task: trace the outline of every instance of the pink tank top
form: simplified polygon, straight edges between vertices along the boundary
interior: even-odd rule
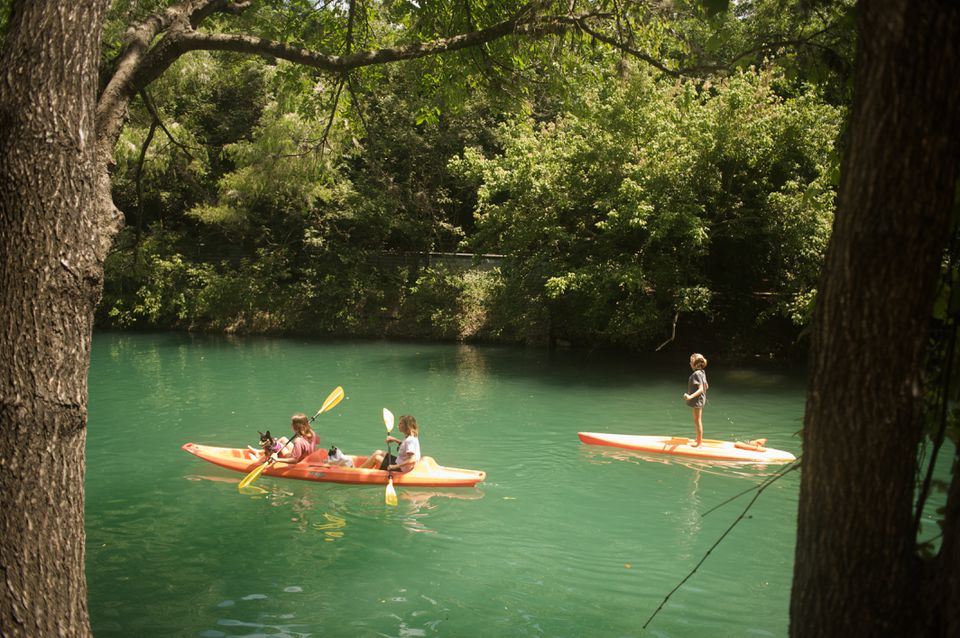
[[[317,443],[319,442],[319,437],[315,435],[310,441],[304,437],[298,437],[294,440],[290,458],[300,461],[310,454],[315,451]]]

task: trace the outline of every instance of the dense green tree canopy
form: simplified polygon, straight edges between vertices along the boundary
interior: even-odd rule
[[[663,341],[674,313],[732,313],[734,306],[742,309],[732,317],[750,329],[756,317],[785,312],[803,324],[815,285],[832,218],[836,156],[832,151],[843,113],[821,101],[814,91],[786,99],[777,96],[778,71],[742,72],[718,81],[658,82],[642,71],[586,89],[577,110],[542,125],[525,118],[501,127],[505,150],[488,160],[479,149],[469,148],[453,165],[478,183],[478,232],[468,243],[482,251],[510,254],[505,276],[528,311],[515,315],[519,324],[533,324],[530,315],[548,307],[555,330],[567,338],[643,347]]]
[[[733,348],[746,347],[736,337],[780,316],[805,326],[831,218],[850,43],[846,3],[739,2],[730,13],[712,3],[676,2],[670,8],[636,3],[579,7],[579,28],[555,39],[499,40],[453,53],[331,75],[281,59],[199,51],[181,58],[140,95],[117,147],[113,191],[128,224],[110,260],[101,321],[112,325],[375,334],[390,330],[420,335],[436,319],[436,336],[538,342],[553,339],[650,349],[670,337],[672,324],[695,313]],[[512,6],[508,3],[407,3],[324,5],[306,2],[265,2],[236,17],[217,17],[217,28],[348,55],[351,51],[483,28],[551,5]],[[502,269],[481,275],[483,295],[458,272],[425,273],[434,286],[417,285],[426,257],[384,265],[381,255],[433,252],[472,251],[507,255]],[[148,3],[118,3],[105,48],[106,66],[121,37],[120,25],[157,9]],[[797,332],[779,330],[759,348],[776,349]],[[450,329],[473,304],[471,326]],[[440,306],[427,311],[421,296]]]

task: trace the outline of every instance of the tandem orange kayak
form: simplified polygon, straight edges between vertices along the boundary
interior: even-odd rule
[[[578,436],[583,443],[594,445],[608,446],[645,452],[677,455],[711,460],[735,461],[761,463],[788,463],[796,460],[795,456],[788,452],[772,448],[766,448],[761,445],[727,441],[703,439],[701,446],[693,447],[694,440],[682,437],[612,434],[588,432],[579,432]]]
[[[274,464],[263,470],[263,475],[284,478],[323,482],[369,485],[387,485],[389,472],[377,469],[363,469],[327,464],[327,450],[321,448],[296,464]],[[441,466],[428,456],[424,456],[410,472],[404,473],[392,472],[393,484],[399,486],[448,487],[470,487],[485,480],[486,472]],[[209,446],[186,442],[182,449],[204,460],[224,468],[246,474],[258,467],[263,461],[262,454],[245,449]],[[355,465],[362,465],[367,456],[351,456]]]

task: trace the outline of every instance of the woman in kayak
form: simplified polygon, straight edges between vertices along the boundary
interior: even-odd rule
[[[696,428],[696,441],[693,447],[701,446],[703,438],[702,411],[707,399],[706,394],[709,387],[704,369],[707,365],[707,359],[701,354],[695,353],[690,356],[690,365],[693,371],[688,380],[688,391],[682,397],[693,410],[693,418]]]
[[[279,452],[275,452],[271,457],[275,462],[292,464],[300,461],[314,451],[319,443],[319,437],[311,429],[308,417],[304,414],[298,413],[291,417],[291,426],[295,434],[293,438],[288,441],[281,439],[283,446]]]
[[[396,456],[386,454],[381,450],[376,450],[360,468],[378,468],[382,470],[395,471],[405,473],[413,469],[421,457],[418,435],[418,425],[414,417],[410,415],[404,415],[399,418],[398,428],[406,437],[402,440],[388,435],[386,439],[387,444],[393,442],[399,444],[398,452]]]

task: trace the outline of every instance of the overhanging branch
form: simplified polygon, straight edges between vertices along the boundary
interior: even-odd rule
[[[578,21],[601,14],[590,16],[543,16],[506,21],[483,29],[436,40],[346,54],[341,56],[326,54],[253,36],[237,34],[214,34],[190,31],[169,34],[167,47],[156,47],[157,54],[146,63],[157,71],[146,71],[139,80],[152,80],[180,55],[190,50],[219,50],[273,57],[330,72],[342,72],[367,66],[415,59],[474,47],[513,35],[536,37],[557,33],[577,27]]]

